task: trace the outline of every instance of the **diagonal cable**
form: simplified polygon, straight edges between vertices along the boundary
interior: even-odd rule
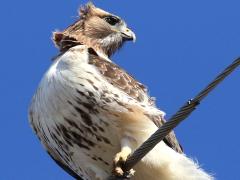
[[[238,58],[221,73],[205,88],[193,99],[190,100],[181,107],[179,111],[170,118],[170,120],[165,123],[153,134],[137,149],[134,152],[127,160],[122,169],[126,172],[130,170],[135,165],[150,151],[162,140],[163,140],[166,135],[175,128],[178,124],[184,120],[196,109],[197,105],[199,105],[202,99],[206,97],[217,85],[221,82],[236,68],[240,65],[240,58]],[[120,179],[122,180],[127,178],[121,178],[113,177],[113,176],[110,178],[115,179]]]

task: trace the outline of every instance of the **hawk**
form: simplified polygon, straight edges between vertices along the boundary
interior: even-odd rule
[[[129,29],[124,21],[119,17],[94,6],[90,3],[80,8],[80,19],[61,32],[53,32],[53,41],[60,51],[59,55],[55,57],[51,66],[43,77],[30,105],[29,112],[29,119],[34,131],[49,154],[60,166],[76,179],[91,180],[105,180],[112,172],[117,175],[122,176],[121,163],[154,132],[164,123],[164,112],[156,107],[153,99],[148,94],[144,85],[139,82],[111,60],[111,55],[115,52],[127,41],[136,40],[134,32]],[[136,172],[132,179],[139,180],[209,180],[213,178],[205,172],[194,162],[184,154],[173,132],[172,132],[135,166]]]

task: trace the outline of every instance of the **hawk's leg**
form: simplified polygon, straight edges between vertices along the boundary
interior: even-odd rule
[[[123,168],[122,168],[127,159],[132,152],[132,149],[130,145],[129,137],[125,136],[121,141],[121,151],[115,155],[113,165],[113,174],[118,177],[125,179],[127,179],[133,176],[135,171],[132,168],[130,171],[126,172],[123,171]]]

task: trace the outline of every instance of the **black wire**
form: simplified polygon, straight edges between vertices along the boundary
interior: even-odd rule
[[[190,100],[181,107],[179,111],[175,114],[165,123],[153,134],[137,149],[134,152],[127,160],[123,167],[124,172],[126,172],[130,170],[135,165],[150,151],[162,140],[163,140],[166,135],[175,128],[178,124],[184,120],[196,109],[197,105],[199,105],[202,99],[206,97],[213,89],[231,73],[234,69],[240,65],[240,58],[238,58],[221,73],[205,88],[193,99]],[[110,179],[114,179],[123,180],[127,178],[118,178],[112,175]]]

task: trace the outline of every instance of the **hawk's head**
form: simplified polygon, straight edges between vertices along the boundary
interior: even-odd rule
[[[128,29],[126,24],[120,17],[116,16],[96,7],[91,3],[89,3],[80,9],[80,19],[72,25],[70,26],[62,32],[54,32],[53,39],[56,45],[63,51],[75,44],[84,44],[89,46],[96,50],[109,56],[113,54],[118,48],[120,48],[125,41],[135,40],[135,34],[129,29]]]

